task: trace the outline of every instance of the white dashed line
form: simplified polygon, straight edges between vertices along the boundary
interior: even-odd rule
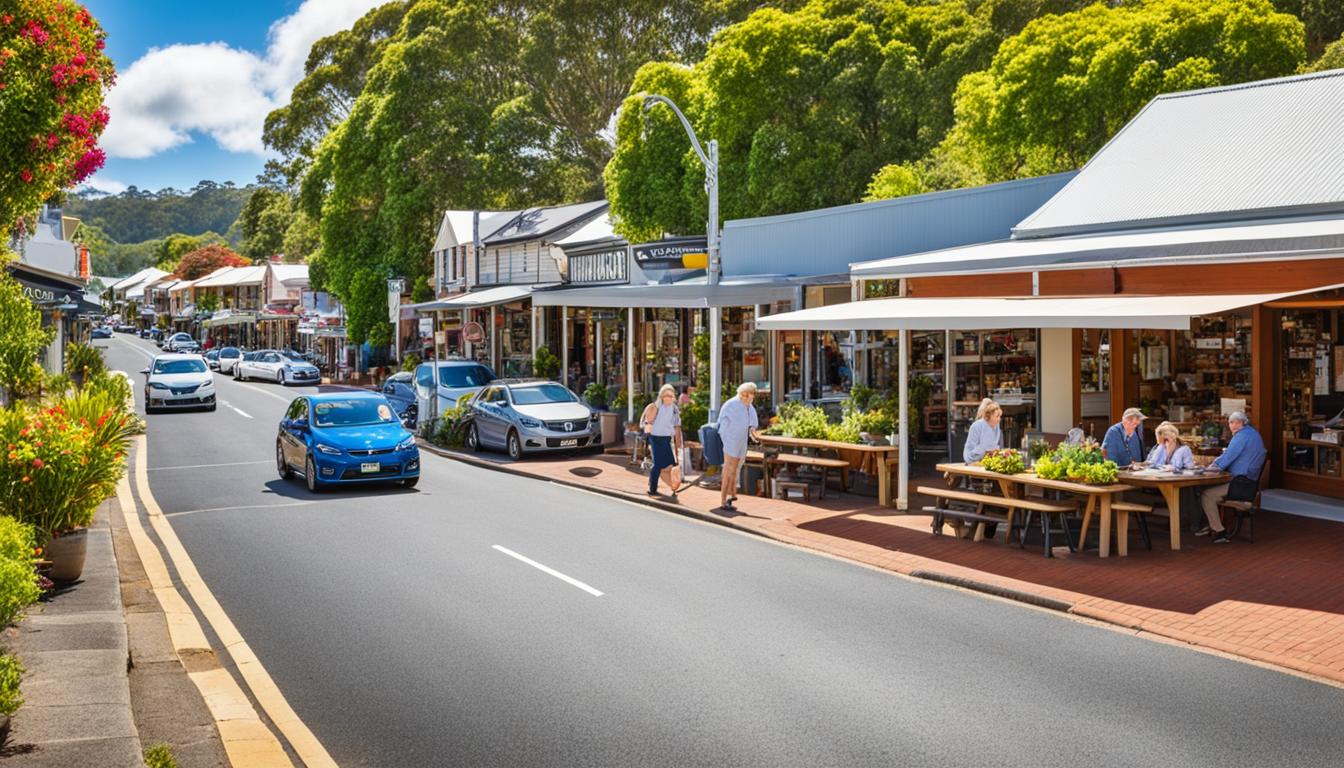
[[[226,401],[219,400],[219,403],[232,410],[238,414],[248,419],[252,419],[253,417],[244,411]]]
[[[492,548],[518,560],[584,591],[596,597],[601,597],[604,593],[583,582],[566,575],[500,545],[493,545]]]

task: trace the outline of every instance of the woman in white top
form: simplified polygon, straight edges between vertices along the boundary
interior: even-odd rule
[[[738,472],[748,451],[748,440],[757,438],[758,416],[752,403],[757,392],[757,386],[751,382],[746,382],[738,387],[736,397],[729,400],[721,407],[717,423],[717,429],[723,448],[723,474],[721,482],[721,509],[732,512],[737,511],[733,503],[736,499]]]
[[[975,420],[969,430],[963,452],[963,459],[967,464],[981,460],[986,452],[1003,448],[1003,440],[1000,425],[1002,414],[1002,407],[991,398],[985,398],[979,406]]]
[[[1195,467],[1191,449],[1180,440],[1178,427],[1165,420],[1156,428],[1155,433],[1158,442],[1150,452],[1147,458],[1146,464],[1155,467],[1169,467],[1176,470],[1183,470]]]
[[[647,435],[653,459],[649,477],[648,496],[658,496],[658,483],[660,476],[667,482],[674,496],[680,491],[682,482],[677,457],[683,449],[683,438],[676,389],[670,384],[664,384],[659,391],[658,399],[646,407],[641,418],[643,430]]]

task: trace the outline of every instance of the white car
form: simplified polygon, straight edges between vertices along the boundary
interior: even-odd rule
[[[200,348],[198,342],[185,332],[179,332],[168,338],[163,347],[165,351],[175,353],[196,351]]]
[[[283,385],[292,384],[320,384],[321,375],[318,369],[294,353],[287,353],[274,350],[262,350],[243,358],[235,364],[235,376],[239,381],[254,378],[267,379]]]
[[[146,414],[160,409],[201,408],[214,412],[217,406],[213,376],[202,357],[195,354],[170,354],[156,355],[149,367],[140,372],[147,376],[144,391]]]
[[[220,349],[217,360],[218,370],[221,374],[229,375],[233,374],[235,367],[242,358],[243,354],[238,347],[227,346]]]

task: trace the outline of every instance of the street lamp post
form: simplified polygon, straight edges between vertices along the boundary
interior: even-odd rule
[[[394,345],[394,358],[399,360],[401,355],[399,326],[400,318],[400,298],[405,289],[405,278],[389,278],[387,282],[389,313],[389,319],[392,325],[392,334]]]
[[[718,194],[719,158],[717,141],[711,139],[704,148],[689,121],[673,101],[666,96],[656,95],[644,95],[643,108],[647,112],[660,103],[671,109],[682,125],[694,150],[705,168],[705,187],[708,197],[707,244],[707,282],[710,287],[719,285],[721,269],[718,224]],[[710,423],[716,424],[721,402],[722,376],[722,344],[721,311],[712,299],[708,302],[710,345]]]

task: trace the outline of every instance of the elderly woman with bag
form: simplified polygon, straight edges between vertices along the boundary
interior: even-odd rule
[[[676,389],[670,384],[664,384],[659,391],[658,398],[646,407],[641,418],[642,429],[647,434],[653,460],[649,476],[648,495],[657,497],[660,475],[667,482],[674,497],[682,488],[682,478],[677,458],[681,453],[684,445]]]

